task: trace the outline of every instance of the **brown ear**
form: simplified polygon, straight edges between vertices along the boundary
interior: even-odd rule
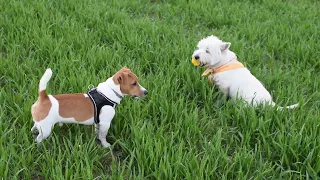
[[[130,69],[125,66],[120,70],[126,71],[130,71]]]
[[[124,81],[125,75],[125,73],[123,72],[120,72],[116,73],[117,74],[113,77],[113,81],[116,83],[114,84],[120,84]]]

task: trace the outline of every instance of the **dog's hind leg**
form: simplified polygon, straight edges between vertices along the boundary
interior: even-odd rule
[[[35,138],[36,138],[39,133],[39,131],[35,122],[33,126],[31,129],[31,133],[34,139]]]
[[[31,129],[31,132],[34,132],[37,128],[35,123]]]
[[[39,133],[36,139],[36,142],[39,144],[44,140],[50,135],[52,130],[53,124],[49,123],[46,124],[44,123],[40,125],[39,124],[39,129],[38,127]]]

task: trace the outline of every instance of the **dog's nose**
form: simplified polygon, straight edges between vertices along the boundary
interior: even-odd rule
[[[197,60],[199,60],[199,56],[197,55],[193,57]]]
[[[145,90],[143,91],[144,95],[147,95],[149,93],[147,92],[149,91]]]

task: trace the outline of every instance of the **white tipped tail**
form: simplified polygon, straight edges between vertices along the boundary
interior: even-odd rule
[[[51,79],[52,75],[52,71],[49,67],[48,70],[47,68],[44,74],[40,80],[39,87],[39,92],[40,92],[47,89],[46,88],[46,87],[49,80]]]
[[[296,104],[284,107],[282,107],[278,106],[277,109],[278,110],[282,110],[284,108],[290,109],[294,109],[294,108],[298,107],[299,103]]]

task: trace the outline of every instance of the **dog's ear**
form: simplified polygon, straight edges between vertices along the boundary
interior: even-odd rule
[[[116,73],[117,74],[113,77],[113,81],[116,83],[114,84],[119,84],[123,83],[125,79],[127,74],[124,72],[120,72]]]
[[[130,71],[131,70],[127,67],[125,66],[120,70],[126,71]]]
[[[228,50],[231,45],[231,43],[229,42],[224,42],[221,44],[221,48],[220,46],[221,51],[223,51]]]

